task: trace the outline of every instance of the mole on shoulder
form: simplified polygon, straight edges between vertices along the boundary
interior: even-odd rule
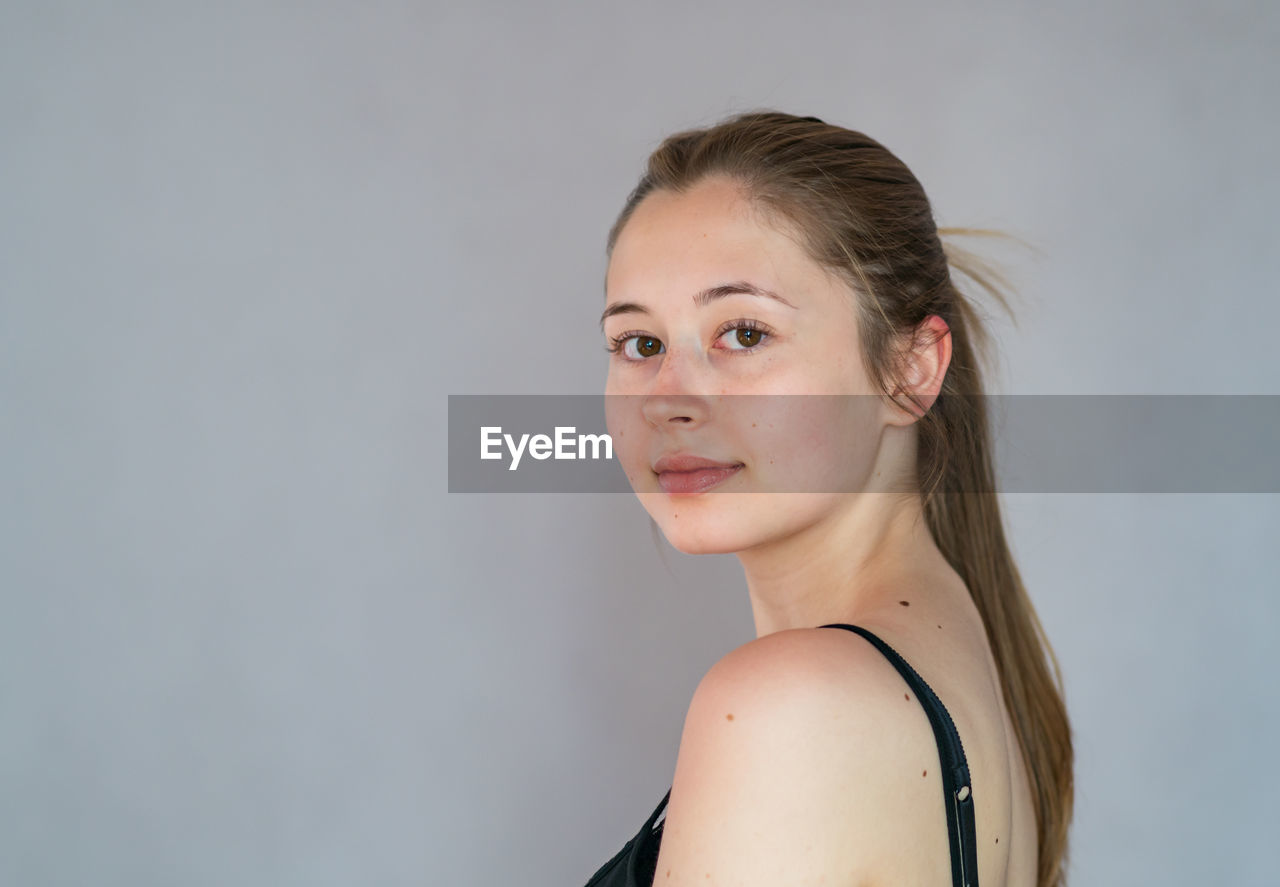
[[[909,694],[904,693],[904,699],[908,701],[910,701],[910,697]]]
[[[942,627],[939,623],[937,626],[938,629],[942,629]]]
[[[905,607],[909,606],[909,601],[905,600],[901,600],[899,601],[900,605]]]
[[[997,836],[995,839],[995,842],[997,845],[999,840]]]
[[[922,777],[928,776],[927,775],[927,769],[926,769],[922,771]]]
[[[733,721],[734,717],[732,713],[727,713],[726,717],[728,721]]]

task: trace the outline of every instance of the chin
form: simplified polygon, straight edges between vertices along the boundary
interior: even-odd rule
[[[685,531],[682,527],[678,532],[670,532],[667,527],[662,526],[663,533],[669,544],[679,552],[688,555],[732,554],[742,550],[747,546],[731,538],[727,538],[721,533],[702,533]]]
[[[763,541],[758,518],[753,520],[751,510],[742,507],[746,502],[741,496],[704,494],[690,497],[670,496],[664,493],[654,493],[640,496],[642,503],[671,546],[684,554],[729,554],[739,552]]]
[[[829,517],[840,498],[827,494],[764,494],[704,495],[693,497],[672,497],[662,493],[641,495],[641,502],[672,546],[684,554],[720,554],[739,553],[785,540],[813,528]]]

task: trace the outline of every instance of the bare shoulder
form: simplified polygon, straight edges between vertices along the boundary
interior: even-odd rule
[[[936,782],[926,777],[938,758],[927,718],[891,664],[869,644],[845,631],[813,628],[782,631],[746,643],[727,654],[708,671],[695,692],[687,714],[669,804],[655,883],[676,885],[684,883],[760,885],[824,880],[828,884],[858,883],[900,873],[900,859],[918,852],[921,829],[941,828],[938,844],[945,850],[945,826]]]
[[[691,705],[690,715],[713,714],[727,704],[737,705],[740,714],[768,714],[773,717],[751,721],[752,735],[784,727],[790,718],[806,719],[821,715],[825,722],[835,707],[844,716],[838,719],[847,728],[855,727],[860,720],[853,715],[869,706],[887,705],[901,698],[896,692],[901,681],[892,665],[868,643],[840,630],[811,628],[781,631],[747,642],[720,659],[701,680]],[[895,704],[876,714],[892,716],[903,709]],[[729,718],[732,711],[723,712],[725,722],[741,721],[741,717]]]

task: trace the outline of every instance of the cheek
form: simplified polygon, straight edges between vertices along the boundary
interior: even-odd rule
[[[614,454],[635,490],[638,482],[647,487],[650,478],[649,427],[641,411],[641,397],[615,394],[605,396],[605,414],[607,430],[612,440]]]
[[[872,395],[877,391],[863,363],[863,354],[856,325],[849,323],[834,323],[819,331],[813,331],[812,344],[803,358],[804,364],[799,370],[805,387],[792,390],[820,393],[860,395]]]
[[[881,428],[877,421],[878,411],[877,399],[866,395],[788,395],[761,399],[750,437],[758,472],[768,490],[781,493],[827,493],[848,492],[863,488],[878,448]]]

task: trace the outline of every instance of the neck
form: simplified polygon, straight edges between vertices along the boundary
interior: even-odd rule
[[[936,569],[942,556],[928,530],[918,494],[898,495],[879,492],[844,495],[841,507],[829,510],[823,519],[790,536],[737,553],[744,570],[758,637],[789,628],[813,627],[832,622],[852,622],[898,596],[913,575]]]

